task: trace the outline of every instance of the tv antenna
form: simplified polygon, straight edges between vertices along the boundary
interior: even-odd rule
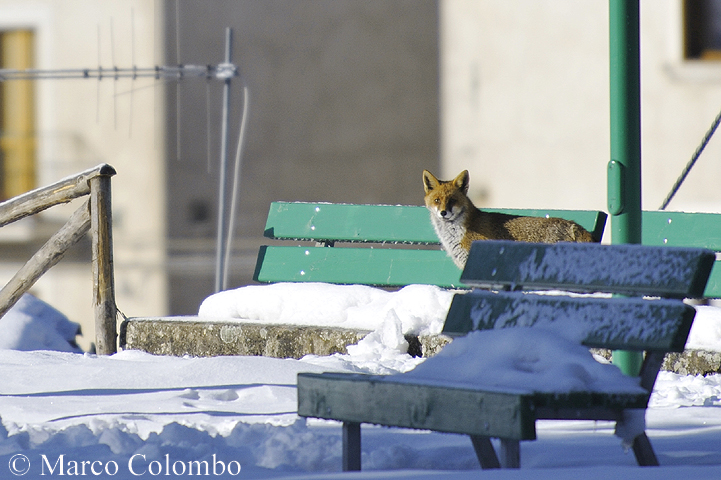
[[[98,81],[105,79],[118,80],[122,78],[136,79],[141,78],[154,78],[158,80],[177,81],[190,78],[223,81],[223,93],[221,119],[221,134],[218,213],[216,243],[215,288],[216,292],[226,289],[228,280],[229,260],[228,252],[231,248],[234,223],[235,209],[239,194],[242,151],[246,127],[249,98],[247,86],[243,85],[243,98],[241,124],[235,159],[232,196],[229,210],[227,198],[228,150],[229,137],[228,132],[229,122],[231,81],[239,75],[237,66],[232,63],[232,49],[233,37],[231,28],[225,28],[225,51],[224,62],[216,65],[188,65],[140,67],[134,65],[128,68],[122,68],[114,65],[109,68],[98,67],[94,68],[59,69],[0,69],[0,81],[25,80],[94,79]]]

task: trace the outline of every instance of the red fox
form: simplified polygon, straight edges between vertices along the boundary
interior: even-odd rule
[[[431,221],[443,247],[452,258],[457,266],[462,269],[465,265],[472,242],[476,240],[512,240],[530,242],[553,243],[564,241],[573,242],[590,242],[594,241],[590,233],[575,222],[557,218],[515,216],[499,213],[485,212],[476,208],[467,195],[469,184],[469,174],[466,169],[451,181],[441,181],[425,169],[423,175],[426,207],[430,210]]]

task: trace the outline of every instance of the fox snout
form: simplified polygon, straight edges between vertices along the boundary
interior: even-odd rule
[[[444,206],[439,205],[435,205],[433,209],[438,216],[442,219],[448,221],[453,221],[457,217],[460,212],[460,207],[451,203],[449,203]]]

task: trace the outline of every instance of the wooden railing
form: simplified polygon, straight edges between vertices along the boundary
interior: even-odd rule
[[[111,198],[110,178],[117,173],[110,165],[102,164],[48,186],[39,188],[0,203],[0,227],[42,211],[53,206],[69,202],[74,199],[86,195],[91,196],[71,216],[69,220],[46,242],[0,291],[0,318],[25,294],[41,276],[62,259],[67,250],[90,231],[92,239],[93,304],[96,335],[96,353],[103,355],[117,352],[116,306],[115,302],[113,264]]]

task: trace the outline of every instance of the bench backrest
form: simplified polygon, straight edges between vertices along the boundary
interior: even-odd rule
[[[660,300],[650,301],[637,298],[602,298],[528,294],[517,292],[494,292],[475,290],[469,293],[455,296],[445,322],[443,333],[450,336],[464,335],[470,331],[533,326],[538,325],[563,329],[566,336],[571,332],[586,346],[615,350],[683,352],[695,313],[693,307],[676,300]]]
[[[678,298],[700,298],[715,260],[715,253],[706,249],[675,247],[654,247],[639,245],[605,245],[593,243],[569,243],[541,244],[506,241],[482,241],[473,243],[466,266],[461,276],[462,281],[471,286],[502,289],[545,290],[554,289],[582,293],[605,292],[639,296],[648,295]]]
[[[721,298],[721,214],[705,213],[695,213],[660,211],[644,211],[642,215],[642,241],[643,245],[695,247],[710,249],[717,252],[717,259],[713,268],[703,296],[707,298]]]
[[[264,235],[269,238],[288,240],[309,240],[321,242],[327,240],[343,242],[379,243],[440,244],[430,222],[428,210],[422,206],[344,204],[293,202],[273,202],[270,206]],[[484,211],[505,213],[513,215],[557,217],[575,221],[592,233],[596,242],[601,240],[607,216],[604,212],[579,210],[488,209]]]
[[[422,206],[365,205],[348,204],[273,202],[270,207],[265,232],[266,237],[281,240],[315,241],[324,246],[332,246],[339,242],[381,244],[370,248],[350,245],[339,248],[321,248],[302,246],[264,246],[260,248],[254,278],[258,282],[321,282],[345,284],[362,284],[384,286],[401,286],[411,284],[428,284],[446,287],[465,287],[460,280],[460,272],[446,253],[434,247],[430,249],[424,245],[439,245],[438,239],[430,222],[428,210]],[[575,221],[601,239],[607,215],[603,212],[552,210],[507,210],[495,210],[517,215],[554,216]]]
[[[455,296],[444,326],[444,334],[461,335],[473,330],[558,323],[577,330],[582,342],[589,346],[629,350],[682,351],[695,314],[694,309],[682,302],[680,298],[701,296],[715,260],[715,253],[706,249],[688,248],[562,243],[550,245],[503,241],[474,242],[461,279],[467,285],[505,290],[557,290],[586,293],[604,292],[637,296],[633,298],[576,297],[529,294],[518,292],[492,292],[476,291]],[[670,297],[677,300],[647,300],[641,296]]]

